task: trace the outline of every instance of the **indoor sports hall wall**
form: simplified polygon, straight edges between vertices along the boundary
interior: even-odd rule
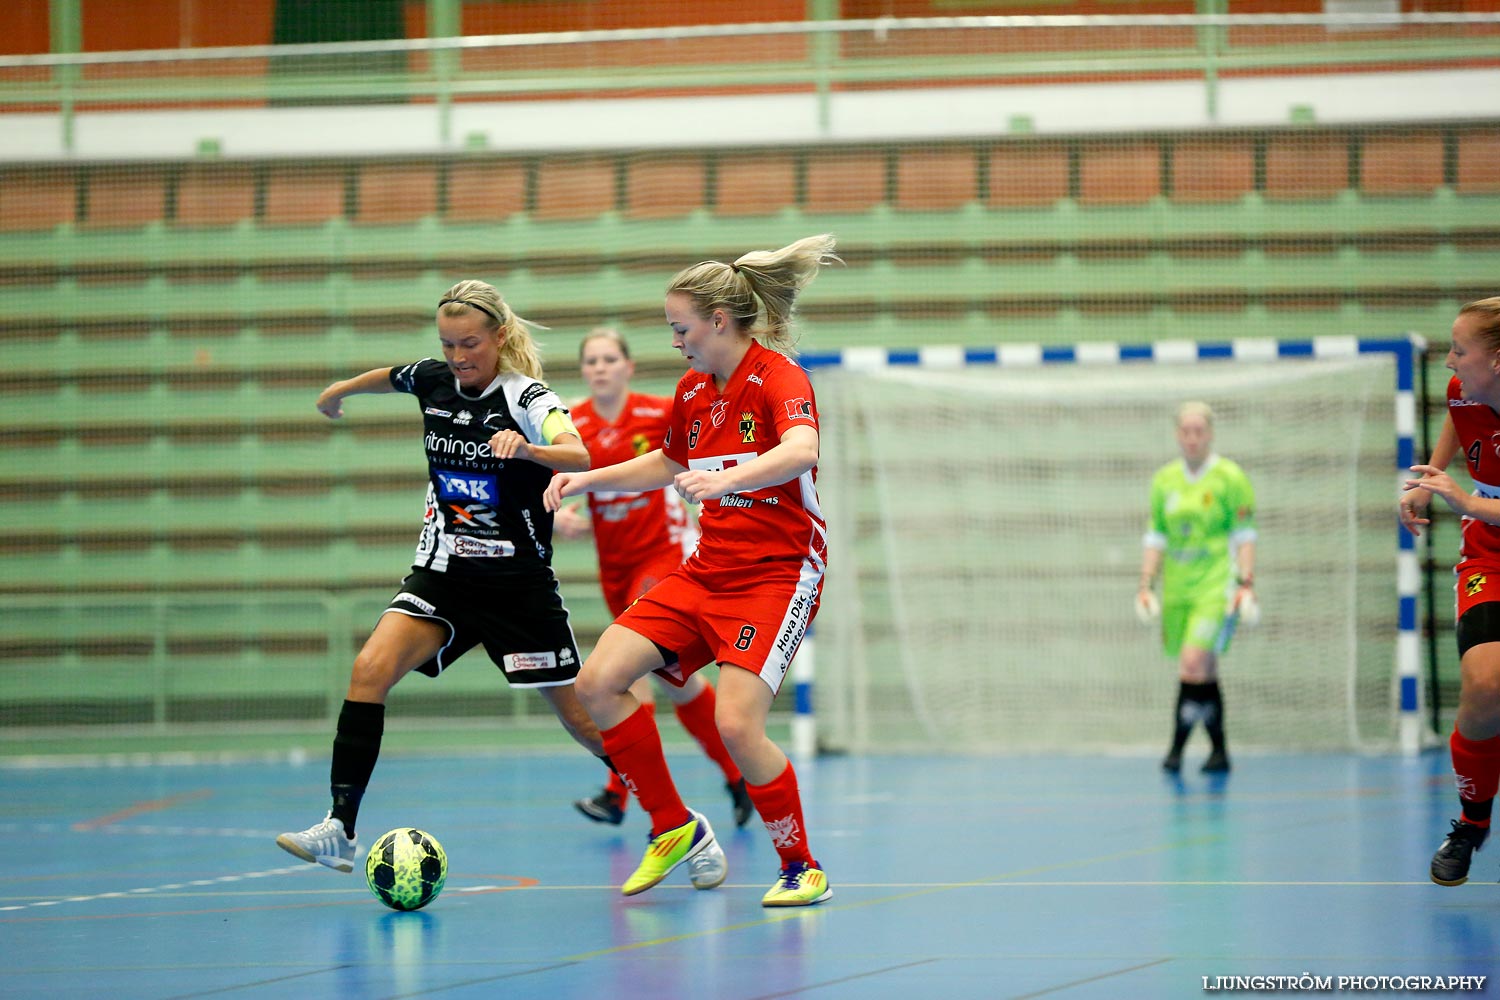
[[[808,348],[1388,335],[1413,330],[1440,341],[1459,303],[1492,291],[1500,265],[1500,111],[1495,60],[1470,48],[1500,28],[1497,21],[1349,31],[1298,24],[1258,29],[1087,25],[1087,38],[1112,61],[1106,81],[1083,70],[1099,61],[1064,29],[1000,43],[982,30],[910,29],[893,56],[871,30],[838,40],[797,39],[781,62],[727,66],[731,93],[703,94],[704,74],[633,63],[615,49],[682,46],[679,39],[555,43],[528,51],[522,72],[502,47],[467,52],[444,72],[441,53],[417,53],[396,73],[385,53],[309,54],[268,74],[266,60],[0,64],[0,122],[36,140],[0,151],[0,329],[8,350],[3,412],[0,711],[10,733],[94,732],[107,723],[203,738],[323,721],[337,705],[349,659],[404,566],[415,536],[422,464],[406,408],[388,399],[362,400],[339,425],[317,419],[310,400],[336,376],[429,354],[435,296],[460,276],[493,280],[522,314],[547,325],[547,365],[560,389],[578,392],[570,361],[583,331],[610,322],[631,336],[649,389],[669,386],[676,370],[660,324],[661,283],[681,265],[828,230],[837,234],[848,266],[827,272],[804,300]],[[1004,108],[1019,86],[1044,92],[1009,114],[914,135],[912,124],[853,137],[775,140],[793,91],[814,110],[839,111],[844,96],[893,107],[961,85]],[[639,143],[590,142],[588,129],[553,149],[507,131],[504,106],[526,97],[619,112],[621,100],[678,100],[674,117],[635,120]],[[437,685],[402,685],[394,709],[428,717],[532,715],[476,661]],[[1191,101],[1193,122],[1060,127],[1046,110],[1124,86]],[[425,152],[377,153],[369,145],[410,141],[363,126],[351,150],[338,129],[396,92],[424,122]],[[606,623],[587,546],[559,546],[558,567],[585,646]],[[1473,74],[1458,112],[1401,114],[1406,73]],[[226,135],[274,134],[286,110],[298,115],[297,143],[326,125],[327,149],[244,155]],[[1392,98],[1354,120],[1318,103],[1320,76],[1387,90]],[[236,116],[249,108],[250,132],[176,132],[187,116]],[[700,135],[736,112],[764,130],[754,140]],[[1234,78],[1279,96],[1255,112],[1233,109]],[[78,152],[110,138],[128,136],[129,153],[106,158]],[[464,125],[464,105],[489,97],[485,128]],[[1373,509],[1366,530],[1389,530]]]

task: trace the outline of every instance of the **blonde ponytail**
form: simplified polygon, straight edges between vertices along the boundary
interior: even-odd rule
[[[667,293],[681,292],[689,296],[698,315],[706,317],[718,308],[770,348],[795,357],[797,338],[794,328],[796,297],[815,276],[823,265],[841,261],[835,253],[835,238],[828,234],[806,237],[776,251],[750,251],[730,264],[708,260],[681,270],[668,284]]]

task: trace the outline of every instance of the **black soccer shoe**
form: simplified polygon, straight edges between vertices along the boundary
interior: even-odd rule
[[[623,803],[617,794],[605,789],[593,797],[576,800],[574,804],[578,811],[593,821],[613,825],[620,825],[625,817]]]
[[[1430,867],[1430,878],[1435,883],[1447,886],[1459,886],[1467,881],[1473,852],[1481,848],[1488,835],[1488,829],[1458,820],[1451,820],[1452,831],[1434,855]]]
[[[1226,752],[1221,749],[1213,749],[1200,770],[1204,773],[1227,773],[1232,769]]]
[[[1164,771],[1175,774],[1180,772],[1182,763],[1182,754],[1180,750],[1172,749],[1162,761],[1161,766]]]
[[[747,791],[745,779],[743,777],[736,782],[732,783],[726,783],[726,788],[732,800],[733,806],[733,814],[736,827],[742,828],[755,814],[755,807]]]

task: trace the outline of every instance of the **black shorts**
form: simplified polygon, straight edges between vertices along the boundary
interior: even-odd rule
[[[1470,606],[1458,621],[1456,629],[1460,658],[1473,646],[1500,641],[1500,602],[1488,601]]]
[[[576,641],[554,577],[550,573],[513,579],[455,578],[443,573],[414,567],[382,614],[398,613],[439,623],[448,628],[449,641],[434,657],[415,669],[433,678],[472,647],[481,644],[512,686],[524,688],[572,684],[581,666]]]

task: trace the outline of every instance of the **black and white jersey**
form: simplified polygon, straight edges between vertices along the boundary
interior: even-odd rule
[[[533,572],[551,566],[553,515],[544,510],[541,497],[553,473],[550,468],[525,459],[497,460],[487,443],[496,432],[513,429],[534,444],[546,444],[541,427],[550,411],[567,409],[551,388],[521,373],[502,373],[477,396],[463,393],[445,362],[425,359],[390,371],[391,386],[416,397],[423,413],[425,450],[429,473],[425,519],[412,566],[440,572],[489,577]]]

